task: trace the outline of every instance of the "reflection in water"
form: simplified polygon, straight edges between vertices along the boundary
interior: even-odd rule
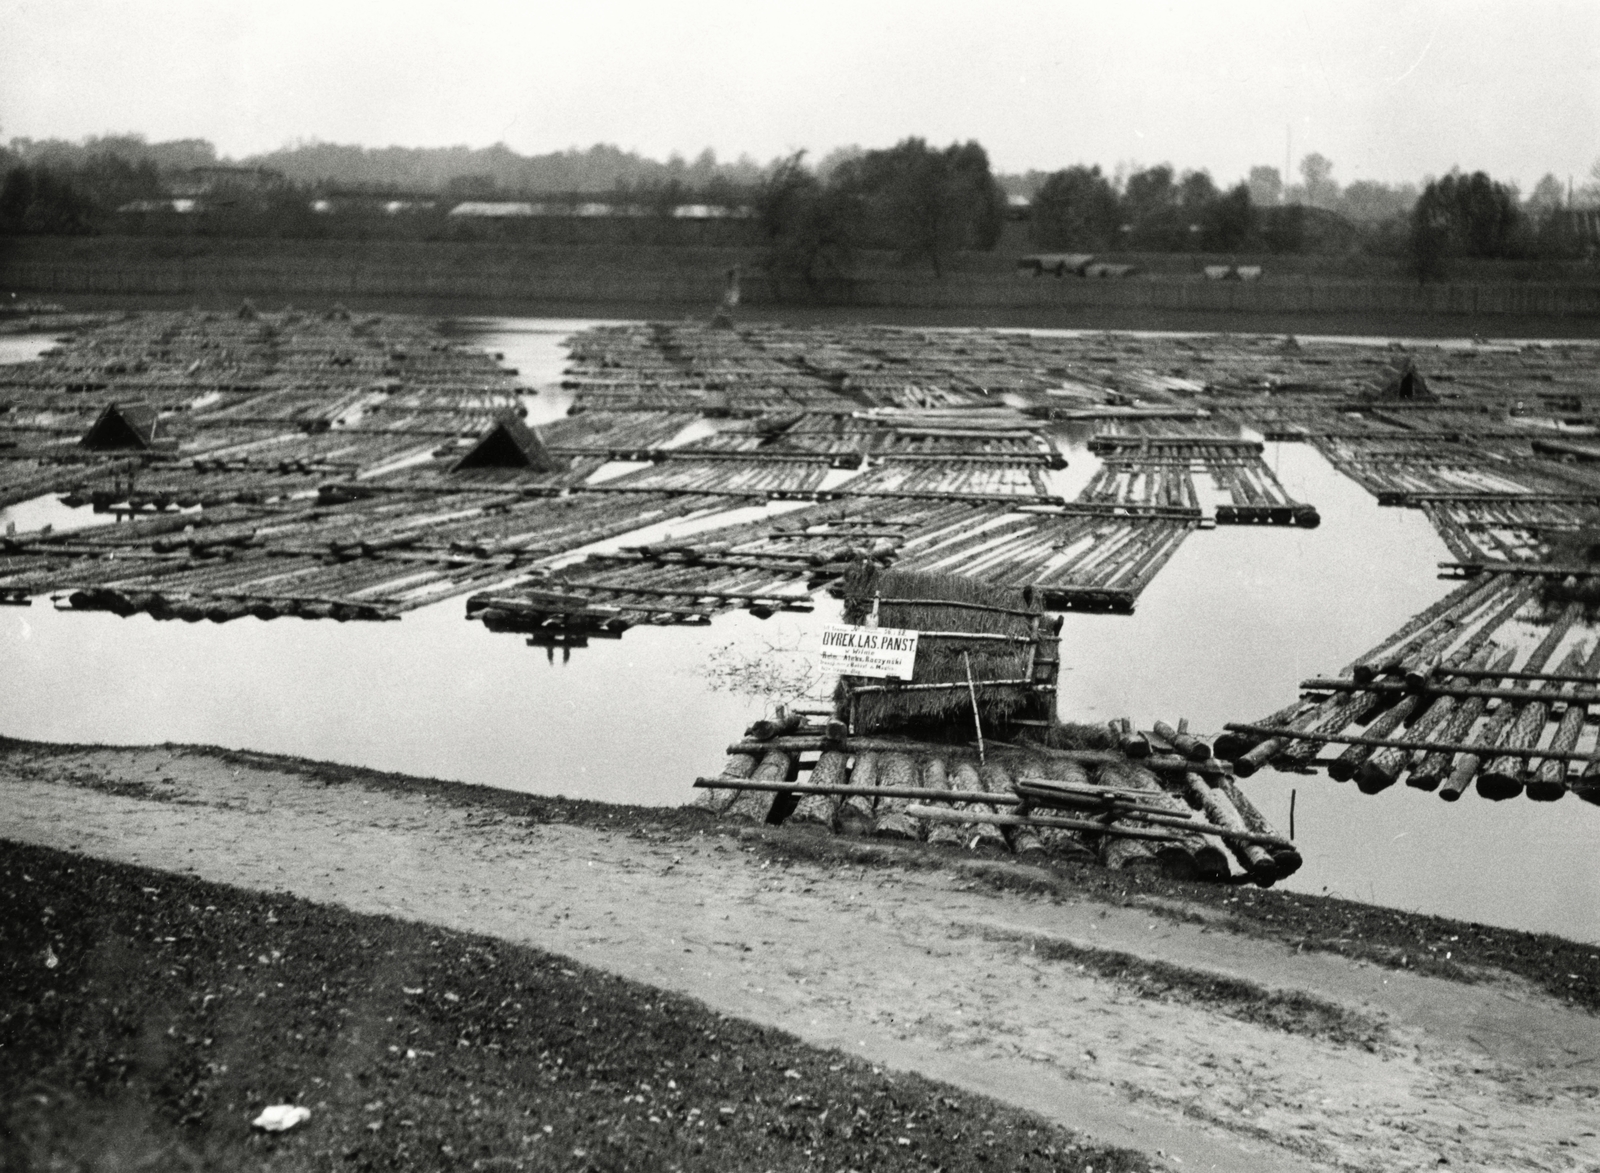
[[[446,601],[389,624],[240,620],[221,626],[30,609],[0,608],[0,734],[61,741],[198,742],[279,752],[525,790],[651,804],[687,802],[693,777],[719,769],[723,748],[764,708],[762,699],[715,690],[708,674],[770,653],[790,667],[839,605],[822,595],[814,615],[780,613],[763,622],[741,611],[718,618],[710,629],[639,627],[574,652],[569,664],[463,619],[461,600]],[[1068,614],[1063,631],[1062,715],[1076,720],[1131,716],[1140,725],[1186,717],[1203,732],[1264,715],[1290,700],[1300,679],[1337,669],[1447,591],[1434,566],[1448,554],[1420,512],[1381,507],[1306,446],[1271,444],[1265,457],[1292,496],[1320,508],[1320,529],[1229,527],[1192,534],[1142,597],[1134,616]],[[1494,805],[1471,796],[1454,805],[1402,786],[1371,798],[1326,778],[1260,774],[1244,785],[1271,819],[1287,829],[1291,789],[1297,792],[1295,827],[1306,865],[1288,887],[1600,941],[1600,875],[1591,850],[1599,813],[1570,798],[1552,807],[1520,800]],[[586,323],[491,322],[476,339],[522,371],[535,423],[561,415],[562,338]],[[1079,485],[1094,461],[1080,444],[1063,441],[1073,465],[1060,487]]]
[[[0,365],[11,364],[32,361],[59,342],[57,337],[39,334],[27,334],[23,335],[0,335]]]
[[[712,631],[639,627],[619,641],[597,640],[564,663],[510,636],[464,620],[461,600],[449,600],[385,624],[239,619],[226,624],[158,622],[143,614],[122,620],[107,613],[59,613],[42,601],[29,608],[0,608],[0,711],[5,735],[54,741],[129,744],[172,741],[276,752],[528,791],[643,804],[674,805],[689,800],[693,778],[720,770],[724,747],[764,710],[761,700],[714,690],[707,676],[714,645],[730,643],[755,651],[798,646],[807,616],[781,613],[764,622],[742,612],[728,616]],[[824,599],[818,613],[837,614],[837,606]]]

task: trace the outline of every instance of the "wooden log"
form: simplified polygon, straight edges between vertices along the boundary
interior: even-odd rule
[[[963,826],[964,840],[970,849],[986,848],[990,850],[1005,851],[1007,846],[1003,832],[993,823],[981,818],[976,818]],[[985,791],[976,761],[962,760],[951,774],[952,789],[959,791]],[[951,808],[958,813],[967,813],[977,816],[994,815],[993,805],[957,802]]]
[[[1439,742],[1450,745],[1450,749],[1434,749],[1427,753],[1419,764],[1414,765],[1408,783],[1412,787],[1425,790],[1436,790],[1441,784],[1449,771],[1455,750],[1466,750],[1471,746],[1463,740],[1481,715],[1487,698],[1476,696],[1461,698],[1439,733]],[[1508,667],[1515,660],[1515,650],[1510,648],[1496,649],[1490,662],[1490,669]],[[1449,797],[1452,801],[1459,796],[1459,792]]]
[[[905,840],[916,840],[922,837],[917,821],[905,813],[907,802],[902,798],[880,797],[875,806],[875,818],[871,833],[874,837]],[[915,760],[909,755],[901,752],[881,755],[874,783],[880,787],[907,788],[915,786],[918,780]]]
[[[1418,751],[1385,747],[1377,750],[1362,766],[1358,781],[1363,793],[1377,793],[1393,784],[1408,765],[1419,765],[1425,755]],[[1487,666],[1496,649],[1489,638],[1502,622],[1511,617],[1512,611],[1506,608],[1498,619],[1491,619],[1445,662],[1444,668],[1474,670]],[[1421,717],[1412,723],[1407,736],[1419,739],[1428,738],[1442,728],[1459,702],[1458,698],[1445,696],[1428,699]],[[1408,779],[1408,784],[1416,786],[1416,782]]]
[[[787,821],[789,826],[810,827],[833,831],[842,795],[807,793],[801,796],[794,812]],[[839,785],[844,783],[847,776],[848,756],[841,751],[829,750],[821,754],[808,779],[810,785]]]
[[[1011,835],[1011,849],[1020,855],[1033,855],[1041,853],[1063,859],[1076,859],[1082,863],[1093,863],[1094,853],[1083,842],[1082,834],[1057,827],[1023,827]],[[1070,786],[1088,786],[1088,773],[1076,762],[1055,762],[1036,755],[1030,755],[1016,763],[1013,786],[1021,786],[1028,781],[1048,781],[1052,775]]]
[[[727,807],[723,817],[733,821],[765,823],[780,797],[762,790],[740,789]],[[798,761],[796,756],[783,751],[771,751],[762,757],[751,777],[751,781],[768,782],[792,782],[797,775]]]
[[[1240,777],[1249,777],[1283,751],[1294,740],[1279,729],[1267,727],[1263,737],[1256,744],[1233,759],[1235,774]],[[1310,732],[1338,708],[1340,697],[1334,696],[1301,711],[1285,729],[1297,732]],[[1263,728],[1232,724],[1229,729],[1243,733],[1254,733]]]
[[[776,737],[772,742],[745,741],[732,743],[726,751],[730,753],[762,753],[772,749],[782,749],[796,753],[836,748],[851,752],[911,752],[926,748],[926,744],[887,737],[850,737],[842,742],[821,736]],[[1210,776],[1226,773],[1228,767],[1214,760],[1202,763],[1189,762],[1175,755],[1154,755],[1140,763],[1145,767],[1162,773],[1195,770]],[[1029,745],[1025,751],[1089,765],[1123,760],[1124,756],[1113,750],[1065,750]],[[991,740],[988,745],[999,752],[1017,752],[1021,747]]]
[[[874,800],[860,793],[847,796],[840,804],[836,812],[836,824],[841,834],[856,836],[870,836],[876,817]],[[868,790],[876,786],[878,755],[872,751],[855,754],[850,774],[850,784],[862,790]]]
[[[1527,783],[1525,795],[1533,801],[1554,801],[1562,797],[1568,788],[1567,763],[1557,758],[1548,757],[1540,762]],[[1587,705],[1574,702],[1568,704],[1548,747],[1559,752],[1573,749],[1580,737],[1588,715]],[[1600,640],[1596,640],[1579,674],[1593,680],[1595,674],[1600,674]]]
[[[717,815],[721,815],[737,797],[738,791],[730,789],[704,790],[690,805],[694,809]],[[757,755],[745,753],[729,754],[722,771],[722,777],[743,779],[748,778],[753,774],[760,760]]]
[[[1210,785],[1199,774],[1189,773],[1184,778],[1185,794],[1205,815],[1212,824],[1225,827],[1238,833],[1246,833],[1250,830],[1224,790]],[[1271,854],[1262,845],[1236,837],[1225,840],[1226,846],[1251,878],[1264,885],[1270,885],[1278,876],[1278,867]]]
[[[1340,675],[1350,675],[1362,683],[1398,666],[1396,655],[1413,636],[1441,620],[1460,614],[1475,605],[1476,601],[1489,592],[1505,588],[1504,580],[1491,579],[1469,582],[1417,614],[1379,644],[1342,670]]]
[[[1102,867],[1115,871],[1165,871],[1165,865],[1145,840],[1145,836],[1132,834],[1133,826],[1123,821],[1114,821],[1102,827],[1098,845],[1098,861]],[[1177,835],[1161,837],[1163,842],[1176,842]]]
[[[949,791],[951,787],[946,759],[938,754],[929,754],[923,757],[921,764],[921,785],[924,789],[936,792]],[[942,822],[928,823],[926,837],[928,842],[948,846],[957,846],[963,842],[962,833],[958,825]]]
[[[915,817],[933,821],[966,822],[976,826],[989,826],[996,829],[1023,826],[1038,828],[1046,827],[1082,831],[1096,838],[1113,836],[1155,842],[1168,842],[1178,837],[1174,832],[1134,827],[1110,826],[1101,822],[1034,813],[1023,815],[1008,813],[959,812],[938,807],[913,804],[907,811]]]
[[[1576,602],[1568,606],[1530,654],[1521,670],[1540,672],[1557,646],[1583,611],[1582,605]],[[1526,707],[1503,701],[1479,733],[1471,739],[1474,747],[1494,748],[1514,725]],[[1449,777],[1440,787],[1440,797],[1448,801],[1456,801],[1483,765],[1485,755],[1480,752],[1465,752],[1457,757]],[[1488,786],[1490,796],[1512,797],[1521,792],[1522,782],[1514,774]],[[1545,710],[1541,707],[1529,716],[1538,719],[1538,727],[1529,738],[1508,740],[1504,748],[1512,750],[1527,748],[1543,729]],[[1486,789],[1480,785],[1480,794]]]
[[[1374,737],[1387,737],[1407,719],[1423,700],[1420,696],[1411,695],[1402,698],[1372,721],[1367,728],[1366,735]],[[1372,747],[1361,745],[1350,745],[1328,765],[1329,776],[1336,781],[1344,782],[1356,777],[1372,752]]]
[[[1477,776],[1476,786],[1479,795],[1494,802],[1519,796],[1523,791],[1526,777],[1532,766],[1531,760],[1518,756],[1499,754]],[[1525,748],[1537,744],[1547,722],[1549,706],[1542,699],[1518,707],[1497,748]],[[1572,648],[1559,667],[1562,672],[1580,668],[1586,658],[1581,648]],[[1584,708],[1579,704],[1569,704],[1568,708]]]
[[[793,733],[799,729],[803,723],[803,717],[798,713],[780,711],[779,715],[773,718],[756,720],[745,732],[745,737],[759,741],[766,742],[778,737]]]
[[[1019,763],[1016,770],[1016,783],[1019,787],[1029,781],[1040,780],[1067,787],[1089,789],[1089,775],[1081,764],[1070,761],[1053,760],[1042,756],[1031,755]],[[1083,832],[1054,827],[1041,827],[1036,832],[1041,849],[1056,858],[1085,863],[1096,862],[1096,852],[1085,840]],[[1014,837],[1013,846],[1020,852],[1032,846],[1018,847]]]
[[[1561,688],[1521,688],[1465,685],[1431,685],[1421,691],[1427,696],[1479,697],[1488,700],[1501,700],[1520,703],[1541,700],[1551,701],[1563,699],[1565,694]],[[1301,682],[1301,688],[1316,691],[1332,691],[1347,695],[1370,694],[1389,699],[1400,697],[1409,691],[1402,682],[1380,680],[1361,685],[1346,678],[1311,678]],[[1577,697],[1586,703],[1600,702],[1600,691],[1584,690]]]
[[[1278,878],[1284,878],[1292,874],[1302,866],[1303,860],[1297,849],[1287,840],[1283,838],[1258,809],[1238,788],[1231,778],[1223,777],[1218,786],[1224,791],[1248,829],[1255,833],[1275,837],[1277,841],[1266,845],[1278,871]]]
[[[1377,794],[1395,784],[1411,759],[1413,751],[1390,746],[1375,749],[1361,766],[1357,774],[1358,788],[1365,794]],[[1454,698],[1440,698],[1429,705],[1407,730],[1408,737],[1427,738],[1446,720],[1455,703]]]
[[[1351,725],[1364,722],[1380,705],[1380,696],[1376,692],[1348,694],[1326,714],[1316,727],[1316,732],[1338,732]],[[1289,742],[1272,761],[1274,768],[1287,771],[1303,769],[1314,759],[1321,747],[1318,742],[1306,738]]]
[[[1013,775],[1008,767],[992,759],[979,766],[978,774],[983,790],[987,793],[999,796],[1015,797],[1013,786]],[[1013,840],[1011,834],[1006,834],[1007,849],[1013,848]]]
[[[1263,741],[1265,737],[1238,732],[1226,728],[1213,742],[1213,752],[1216,757],[1231,761],[1235,760]],[[1299,699],[1255,723],[1264,726],[1282,726],[1290,724],[1298,717],[1313,706],[1308,702]]]
[[[1113,731],[1117,737],[1117,749],[1130,759],[1147,759],[1151,753],[1151,745],[1145,734],[1132,729],[1130,724],[1126,718],[1121,718]]]
[[[1164,722],[1156,721],[1153,725],[1153,731],[1157,737],[1166,742],[1179,755],[1192,762],[1204,762],[1212,758],[1212,746],[1186,732],[1181,732]]]
[[[1575,796],[1592,804],[1600,805],[1600,762],[1591,762],[1578,778],[1568,780],[1568,787]]]
[[[1165,811],[1171,818],[1158,824],[1178,830],[1183,837],[1170,844],[1153,849],[1168,878],[1187,880],[1198,879],[1214,880],[1226,878],[1229,873],[1227,855],[1219,839],[1196,833],[1184,833],[1183,824],[1192,822],[1189,809],[1183,802],[1162,788],[1153,775],[1134,764],[1100,767],[1100,780],[1149,791],[1151,803]]]

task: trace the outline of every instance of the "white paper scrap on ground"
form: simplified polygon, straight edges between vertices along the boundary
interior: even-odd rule
[[[916,630],[846,625],[825,625],[822,632],[819,663],[822,667],[847,675],[906,680],[913,676],[919,634]]]
[[[254,1127],[267,1131],[285,1131],[309,1119],[311,1115],[309,1108],[289,1105],[275,1105],[265,1108],[261,1114],[251,1122]]]

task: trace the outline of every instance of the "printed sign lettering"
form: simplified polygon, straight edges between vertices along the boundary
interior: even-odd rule
[[[842,674],[890,679],[910,680],[913,674],[919,633],[913,630],[845,625],[828,625],[823,628],[820,661],[822,666]]]

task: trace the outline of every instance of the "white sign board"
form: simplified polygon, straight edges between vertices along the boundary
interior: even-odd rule
[[[919,633],[915,630],[845,625],[828,625],[823,628],[820,661],[821,666],[841,674],[890,679],[910,680],[913,675]]]

